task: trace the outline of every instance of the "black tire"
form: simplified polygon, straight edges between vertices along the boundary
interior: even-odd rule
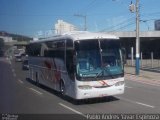
[[[75,105],[79,105],[83,104],[83,100],[79,100],[75,99],[73,101]]]
[[[36,85],[39,86],[38,74],[36,71]]]
[[[64,83],[61,79],[60,84],[60,92],[63,97],[65,96],[65,92],[66,92]]]

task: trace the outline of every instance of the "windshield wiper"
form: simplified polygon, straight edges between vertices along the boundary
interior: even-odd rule
[[[107,67],[103,67],[103,70],[102,68],[101,72],[98,73],[95,78],[97,78],[100,74],[104,74],[103,73],[106,69],[109,69]],[[110,71],[108,70],[107,70],[108,76],[111,76],[109,77],[114,78]]]
[[[98,74],[94,77],[96,78],[101,74],[105,71],[104,70],[101,70],[101,72],[97,73]]]

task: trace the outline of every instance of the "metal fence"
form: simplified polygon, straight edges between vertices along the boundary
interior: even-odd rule
[[[143,69],[149,70],[156,71],[160,72],[160,52],[158,53],[151,52],[149,53],[141,53],[140,58],[140,68]],[[126,65],[129,66],[135,66],[135,56],[133,55],[131,55],[131,58],[126,60]]]

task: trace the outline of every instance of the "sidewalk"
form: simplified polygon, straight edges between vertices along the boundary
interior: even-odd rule
[[[135,67],[131,67],[125,66],[125,70],[124,68],[125,74],[125,79],[128,80],[136,81],[140,82],[147,83],[155,85],[160,86],[160,73],[143,70],[140,70],[140,74],[138,75],[135,74]]]

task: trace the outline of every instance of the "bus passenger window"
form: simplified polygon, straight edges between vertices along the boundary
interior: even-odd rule
[[[73,50],[67,50],[66,53],[66,64],[67,70],[71,80],[74,80],[74,67],[73,54]]]

